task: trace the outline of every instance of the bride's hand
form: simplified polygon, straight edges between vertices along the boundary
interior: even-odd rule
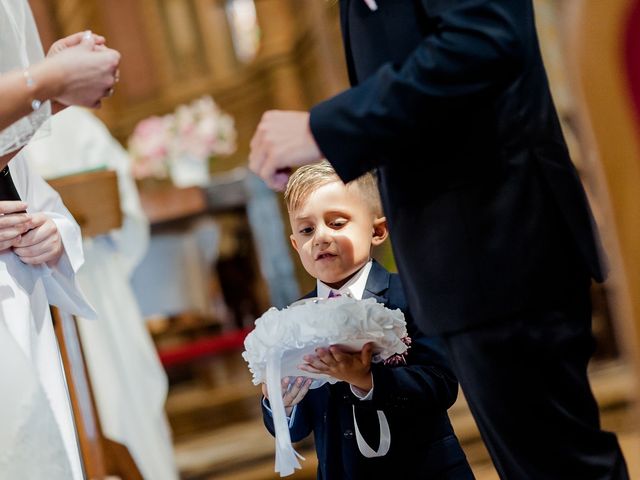
[[[106,42],[105,38],[103,36],[95,34],[89,31],[81,31],[58,40],[53,43],[49,49],[47,56],[48,58],[52,57],[69,48],[79,45],[85,37],[90,35],[93,41],[95,46],[104,46]]]
[[[53,55],[49,60],[55,64],[51,67],[58,74],[62,84],[60,91],[54,96],[54,100],[64,105],[76,105],[95,108],[99,107],[101,99],[111,95],[117,79],[120,54],[116,51],[101,45],[97,49],[92,37],[88,38],[84,37],[76,46],[66,48]]]
[[[303,377],[284,377],[281,382],[283,401],[285,408],[286,415],[290,416],[294,406],[300,402],[306,395],[314,379]],[[265,384],[262,384],[262,392],[264,397],[268,399],[268,392]]]

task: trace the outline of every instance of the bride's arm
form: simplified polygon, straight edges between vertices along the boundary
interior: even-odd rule
[[[38,95],[40,100],[44,101],[55,97],[62,88],[62,82],[60,77],[52,75],[50,61],[45,60],[42,64],[32,67],[32,71],[40,67],[39,73],[42,75],[37,89],[30,89],[25,78],[23,71],[13,71],[0,76],[0,110],[0,130],[3,130],[18,120],[32,112],[32,108],[31,103]],[[4,163],[8,163],[8,158]]]
[[[32,100],[55,100],[64,105],[78,105],[88,107],[96,107],[100,105],[100,100],[107,95],[114,84],[120,57],[118,52],[106,48],[94,50],[94,40],[91,38],[75,46],[64,50],[25,70],[16,70],[0,76],[0,131],[32,112]]]

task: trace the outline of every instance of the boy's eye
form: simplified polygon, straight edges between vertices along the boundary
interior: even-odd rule
[[[331,222],[330,223],[329,225],[334,228],[341,228],[346,225],[347,221],[343,219],[339,219],[341,220],[335,220]]]
[[[299,230],[299,233],[303,235],[309,235],[313,233],[313,227],[306,227]]]

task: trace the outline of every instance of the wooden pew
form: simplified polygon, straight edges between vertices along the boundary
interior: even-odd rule
[[[75,317],[52,307],[52,316],[60,349],[70,396],[85,476],[91,480],[104,479],[116,477],[125,480],[144,480],[127,448],[123,445],[106,438],[103,433],[92,390],[90,377],[86,366]],[[116,172],[105,170],[63,177],[50,181],[51,186],[58,191],[67,207],[81,227],[84,237],[90,237],[106,233],[122,225],[122,218]]]

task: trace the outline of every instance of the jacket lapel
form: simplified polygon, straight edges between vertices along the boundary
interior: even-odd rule
[[[372,266],[363,294],[363,299],[370,298],[375,298],[380,303],[386,304],[388,300],[387,293],[389,286],[390,273],[376,261],[374,259]]]
[[[317,297],[317,287],[302,297],[301,300],[311,298]]]

